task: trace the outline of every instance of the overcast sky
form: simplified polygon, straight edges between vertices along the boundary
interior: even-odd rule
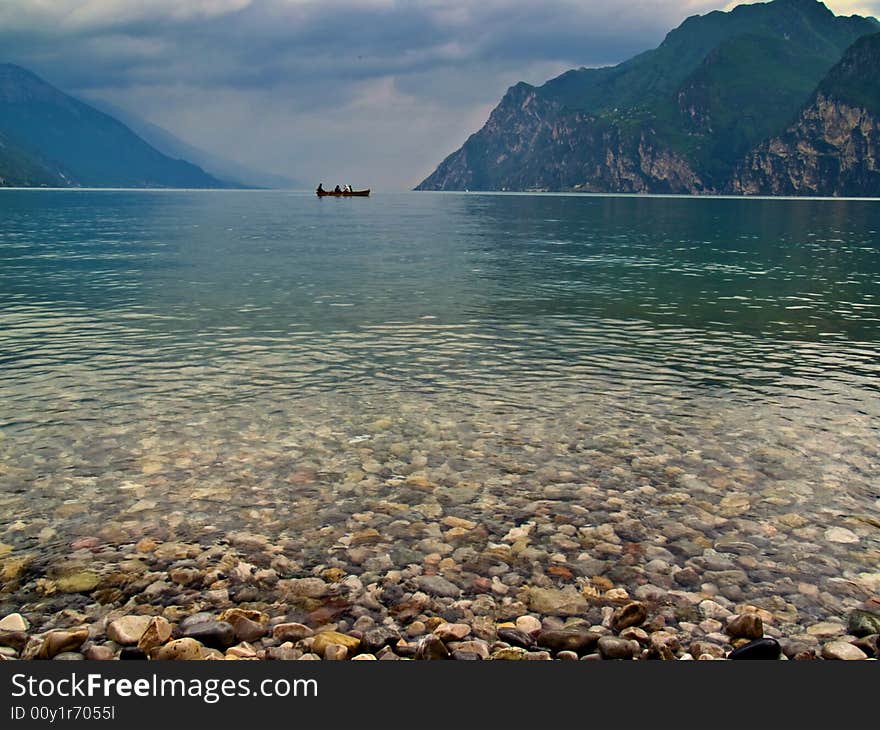
[[[723,0],[315,0],[0,0],[0,60],[23,64],[66,91],[87,99],[108,101],[168,129],[191,144],[259,169],[332,185],[338,182],[381,189],[405,189],[415,185],[483,123],[507,87],[519,80],[538,84],[571,67],[613,64],[654,46],[687,16],[728,6]],[[839,14],[880,14],[880,0],[832,0],[826,4]]]

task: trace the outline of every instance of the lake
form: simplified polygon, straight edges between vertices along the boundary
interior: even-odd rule
[[[602,592],[611,584],[668,609],[669,621],[700,621],[694,606],[711,596],[724,606],[751,603],[773,612],[782,631],[837,617],[880,589],[880,204],[874,201],[692,199],[688,198],[402,193],[359,199],[317,199],[313,194],[280,192],[82,191],[3,191],[0,198],[0,556],[18,558],[0,607],[45,599],[52,610],[84,607],[93,588],[111,606],[157,582],[194,600],[196,588],[166,577],[214,546],[237,551],[266,583],[222,577],[201,586],[252,602],[282,579],[335,569],[367,585],[420,566],[470,595],[491,594],[500,615],[515,614],[529,585]],[[98,577],[83,590],[65,590],[61,577],[85,573]]]

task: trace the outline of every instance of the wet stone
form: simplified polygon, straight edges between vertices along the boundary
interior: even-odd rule
[[[188,661],[198,660],[202,659],[203,648],[200,642],[193,638],[187,637],[172,641],[160,647],[153,653],[151,658],[155,660],[165,660]],[[144,652],[137,650],[141,655]]]
[[[419,589],[431,595],[443,597],[457,598],[461,594],[461,590],[455,585],[441,576],[428,576],[422,575],[417,578],[417,582]]]
[[[29,629],[29,625],[26,619],[19,613],[12,613],[0,620],[0,632],[24,632]]]
[[[567,628],[569,629],[546,630],[539,633],[536,638],[536,645],[554,652],[571,651],[581,656],[591,653],[596,647],[600,636],[586,628]]]
[[[282,643],[288,641],[295,643],[303,639],[314,635],[314,631],[304,624],[292,622],[294,623],[284,623],[276,625],[273,629],[273,638]]]
[[[324,631],[315,635],[312,645],[312,651],[322,656],[326,647],[331,644],[334,644],[345,647],[349,653],[353,653],[359,648],[361,641],[359,638],[335,631]]]
[[[376,653],[384,647],[396,644],[400,639],[400,634],[396,630],[384,627],[378,627],[365,632],[362,638],[362,646],[369,652]]]
[[[0,631],[0,647],[8,647],[19,651],[23,650],[28,641],[28,635],[23,631]]]
[[[471,629],[469,625],[461,623],[442,623],[434,629],[433,633],[446,643],[457,641],[461,641],[471,633]]]
[[[867,654],[856,646],[844,641],[833,641],[826,644],[822,647],[822,657],[827,660],[862,660],[867,659]]]
[[[229,623],[220,621],[208,621],[188,626],[182,632],[183,638],[194,639],[207,647],[223,650],[235,644],[236,640],[234,629]]]
[[[613,615],[611,621],[612,628],[618,632],[626,628],[633,626],[638,626],[644,623],[648,615],[647,608],[643,603],[634,601],[627,604],[616,610]]]
[[[516,628],[502,627],[497,630],[497,635],[498,639],[514,646],[526,649],[531,649],[535,647],[535,639],[530,635]]]
[[[119,657],[120,661],[143,661],[148,659],[147,655],[144,651],[137,647],[128,646],[123,648],[120,652]]]
[[[847,632],[855,636],[860,637],[880,633],[880,608],[876,611],[872,611],[857,609],[849,613],[847,624]]]
[[[636,650],[632,641],[610,636],[603,636],[598,641],[598,649],[603,659],[624,660],[632,659]]]
[[[746,613],[734,617],[729,620],[725,629],[726,633],[733,638],[759,639],[764,635],[763,621],[759,615],[752,613]]]
[[[762,638],[750,642],[735,649],[728,655],[728,659],[733,660],[774,660],[779,659],[782,653],[781,646],[777,640],[770,638]]]
[[[449,652],[444,644],[438,637],[433,634],[427,634],[419,643],[415,653],[415,659],[420,660],[444,660],[450,657]]]
[[[46,659],[50,659],[61,653],[76,650],[88,639],[89,633],[87,628],[67,630],[63,629],[50,631],[44,636],[44,640],[37,654],[37,658]]]
[[[122,646],[127,646],[136,645],[146,630],[152,618],[151,616],[143,615],[135,615],[122,617],[111,622],[107,627],[106,632],[108,639]]]
[[[171,638],[172,632],[172,626],[168,620],[160,616],[156,616],[151,618],[146,628],[137,643],[138,648],[148,654],[155,649],[165,643]]]

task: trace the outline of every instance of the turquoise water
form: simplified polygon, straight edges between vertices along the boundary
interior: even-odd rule
[[[483,486],[462,514],[515,518],[523,489],[552,494],[571,505],[584,487],[611,490],[628,514],[654,526],[656,539],[673,544],[663,525],[691,516],[694,505],[661,502],[662,494],[683,492],[723,522],[702,531],[707,541],[746,536],[768,560],[796,566],[798,550],[828,551],[836,577],[875,574],[880,549],[878,467],[880,391],[880,204],[868,201],[751,200],[403,193],[342,200],[279,192],[0,191],[0,542],[50,558],[76,538],[103,532],[108,541],[126,542],[144,535],[211,540],[232,527],[300,538],[316,562],[363,506],[370,485],[416,472],[447,488],[464,481]],[[825,540],[832,526],[846,527],[858,542]],[[808,524],[782,530],[779,515],[804,515]],[[705,548],[692,534],[680,547],[683,557]]]

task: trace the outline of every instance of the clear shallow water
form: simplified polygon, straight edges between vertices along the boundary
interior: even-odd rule
[[[720,587],[734,599],[758,599],[807,580],[820,592],[792,590],[786,600],[808,614],[837,613],[873,588],[880,555],[880,488],[877,481],[880,396],[880,204],[875,202],[402,194],[336,201],[286,193],[1,191],[0,210],[0,541],[44,567],[68,553],[75,538],[97,535],[108,544],[128,544],[142,536],[210,542],[233,530],[256,532],[287,544],[307,566],[327,562],[332,547],[363,525],[421,525],[375,550],[401,566],[433,552],[434,527],[443,516],[461,516],[487,524],[486,544],[501,540],[511,525],[536,522],[534,541],[548,560],[583,565],[586,552],[615,572],[622,540],[588,531],[633,518],[648,528],[636,542],[667,547],[680,565],[744,542],[758,559],[747,585]],[[587,532],[563,549],[530,505],[549,499],[561,522]],[[622,578],[634,585],[661,580],[630,560]],[[847,543],[828,529],[848,529]],[[412,488],[419,476],[431,486]]]

